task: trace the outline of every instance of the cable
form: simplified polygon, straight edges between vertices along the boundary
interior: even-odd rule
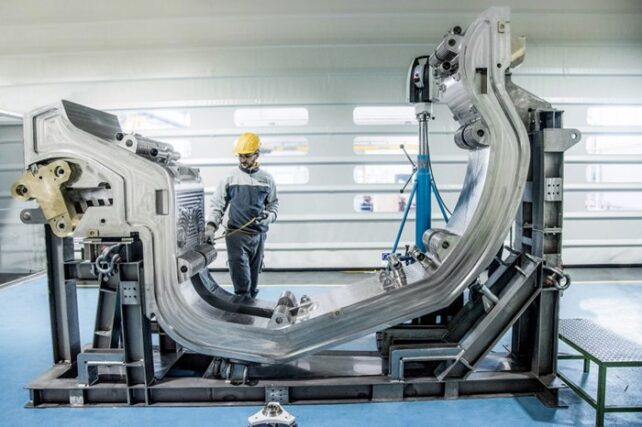
[[[220,236],[214,238],[213,241],[219,240],[229,235],[230,235],[234,234],[238,232],[242,232],[244,234],[256,234],[254,233],[249,233],[243,230],[251,225],[257,221],[258,217],[254,217],[240,227],[235,229],[232,229],[226,228],[225,233],[224,233]]]

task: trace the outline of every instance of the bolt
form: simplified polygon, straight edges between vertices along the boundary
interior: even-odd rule
[[[28,221],[32,218],[30,217],[32,217],[30,212],[28,212],[24,211],[22,216],[23,220]]]
[[[187,273],[188,269],[188,267],[186,266],[181,266],[180,271],[183,273]]]
[[[131,140],[127,140],[126,142],[126,146],[129,147],[133,146],[133,141]]]
[[[444,249],[448,249],[450,245],[448,241],[443,241],[441,245],[442,248]]]
[[[24,195],[28,192],[28,188],[25,186],[21,184],[16,187],[16,193],[19,195]]]

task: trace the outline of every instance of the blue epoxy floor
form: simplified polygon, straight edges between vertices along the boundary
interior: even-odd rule
[[[0,341],[2,345],[0,356],[0,426],[86,426],[90,425],[121,426],[245,426],[249,415],[257,411],[260,407],[174,408],[74,408],[26,409],[22,407],[29,397],[24,385],[48,369],[51,363],[50,333],[46,283],[41,277],[21,285],[0,289]],[[286,408],[296,416],[300,427],[323,426],[486,426],[509,426],[594,425],[594,411],[569,391],[562,391],[562,397],[571,406],[567,409],[550,409],[543,407],[535,397],[363,404],[327,405],[290,405]],[[562,298],[561,317],[568,318],[581,317],[593,319],[608,328],[623,333],[630,339],[642,344],[642,279],[638,285],[627,279],[627,284],[574,284]],[[642,403],[642,370],[622,370],[610,371],[607,403]],[[91,338],[97,291],[93,289],[78,289],[78,296],[83,343]],[[607,415],[606,425],[642,426],[642,414]],[[581,362],[564,361],[560,366],[578,382],[581,377]],[[309,286],[290,287],[297,296],[327,291],[328,288]],[[275,300],[284,287],[264,286],[260,297]],[[371,347],[373,339],[366,337],[344,347],[355,348]],[[589,388],[594,387],[595,374],[586,380]]]

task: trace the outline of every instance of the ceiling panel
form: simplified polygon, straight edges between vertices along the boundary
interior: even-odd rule
[[[492,1],[464,1],[408,0],[394,1],[370,0],[342,1],[332,0],[321,2],[284,0],[270,1],[135,1],[90,2],[77,0],[49,2],[30,0],[3,0],[0,4],[0,48],[4,55],[87,51],[232,46],[372,44],[399,44],[436,42],[450,25],[468,23],[481,11],[491,5]],[[526,35],[532,43],[565,41],[575,43],[615,42],[642,43],[642,2],[634,0],[613,0],[531,1],[517,0],[512,3],[514,33]]]

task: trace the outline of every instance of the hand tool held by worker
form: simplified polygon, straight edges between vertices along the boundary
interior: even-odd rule
[[[208,222],[206,225],[205,236],[205,242],[210,243],[208,244],[214,245],[215,240],[215,234],[218,228],[216,224],[212,222]]]
[[[264,211],[256,217],[256,219],[257,223],[262,224],[269,224],[275,221],[275,214],[271,212],[267,211]]]

